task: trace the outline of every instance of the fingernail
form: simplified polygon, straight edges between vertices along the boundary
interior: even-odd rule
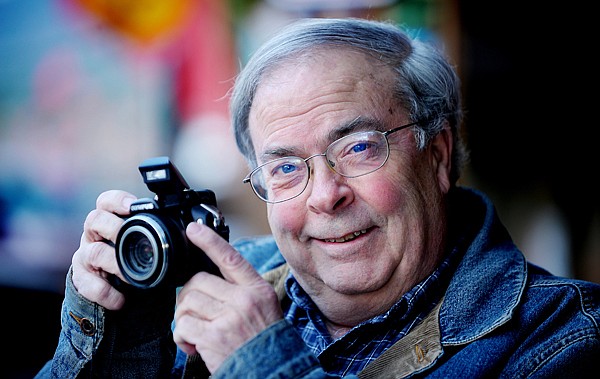
[[[188,232],[193,234],[198,233],[201,229],[201,225],[196,222],[192,222],[188,224],[187,229]]]
[[[123,207],[125,207],[128,211],[131,205],[136,199],[135,197],[131,196],[127,196],[123,198],[122,203]]]

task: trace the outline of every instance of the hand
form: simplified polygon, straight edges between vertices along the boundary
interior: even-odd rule
[[[212,374],[232,352],[266,328],[284,316],[274,290],[232,246],[209,227],[191,222],[186,231],[189,240],[205,252],[208,257],[220,268],[223,278],[200,271],[188,281],[178,294],[175,318],[174,340],[181,349],[188,354],[199,353]]]
[[[125,299],[124,295],[115,289],[108,281],[109,274],[116,274],[119,278],[124,279],[120,272],[115,255],[115,249],[107,241],[115,242],[118,231],[124,220],[120,217],[129,214],[129,207],[136,197],[124,191],[111,190],[100,194],[96,202],[96,209],[89,213],[84,224],[84,228],[79,247],[72,257],[72,278],[74,286],[80,294],[91,301],[111,310],[120,309],[124,304]]]

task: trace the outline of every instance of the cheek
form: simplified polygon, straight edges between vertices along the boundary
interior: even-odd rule
[[[387,214],[401,212],[411,214],[427,204],[423,199],[429,195],[433,188],[437,188],[437,184],[433,180],[431,168],[427,165],[425,157],[407,148],[404,152],[394,151],[395,160],[388,160],[385,166],[375,173],[369,182],[358,188],[370,188],[370,193],[364,190],[365,196],[369,196],[369,203],[378,208],[378,210]]]
[[[269,204],[267,207],[267,217],[269,225],[273,234],[277,235],[296,234],[302,229],[304,222],[303,213],[304,215],[303,207],[293,205],[293,200],[282,204]]]
[[[397,175],[392,175],[388,173],[382,172],[381,175],[374,175],[365,182],[357,183],[353,186],[356,197],[361,199],[369,205],[377,214],[388,214],[396,212],[398,209],[402,209],[405,196],[406,196],[404,187],[406,180]]]

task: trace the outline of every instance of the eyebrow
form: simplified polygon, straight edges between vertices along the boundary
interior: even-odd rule
[[[363,116],[359,116],[354,119],[348,123],[344,124],[339,127],[335,128],[328,133],[328,138],[330,143],[336,140],[345,136],[356,132],[376,130],[377,131],[384,131],[387,129],[385,124],[381,121],[377,119],[372,118]]]
[[[386,131],[386,126],[381,120],[363,116],[359,116],[354,119],[333,129],[328,133],[327,138],[329,144],[345,136],[356,132],[373,130],[380,131]],[[297,149],[293,147],[278,147],[266,151],[261,154],[262,161],[265,162],[273,159],[290,156],[300,156]]]

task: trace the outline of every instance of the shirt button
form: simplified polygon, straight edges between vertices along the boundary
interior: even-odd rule
[[[79,317],[74,314],[71,312],[69,312],[70,316],[79,324],[80,328],[84,334],[90,336],[94,335],[96,330],[94,323],[87,318],[85,318]]]

